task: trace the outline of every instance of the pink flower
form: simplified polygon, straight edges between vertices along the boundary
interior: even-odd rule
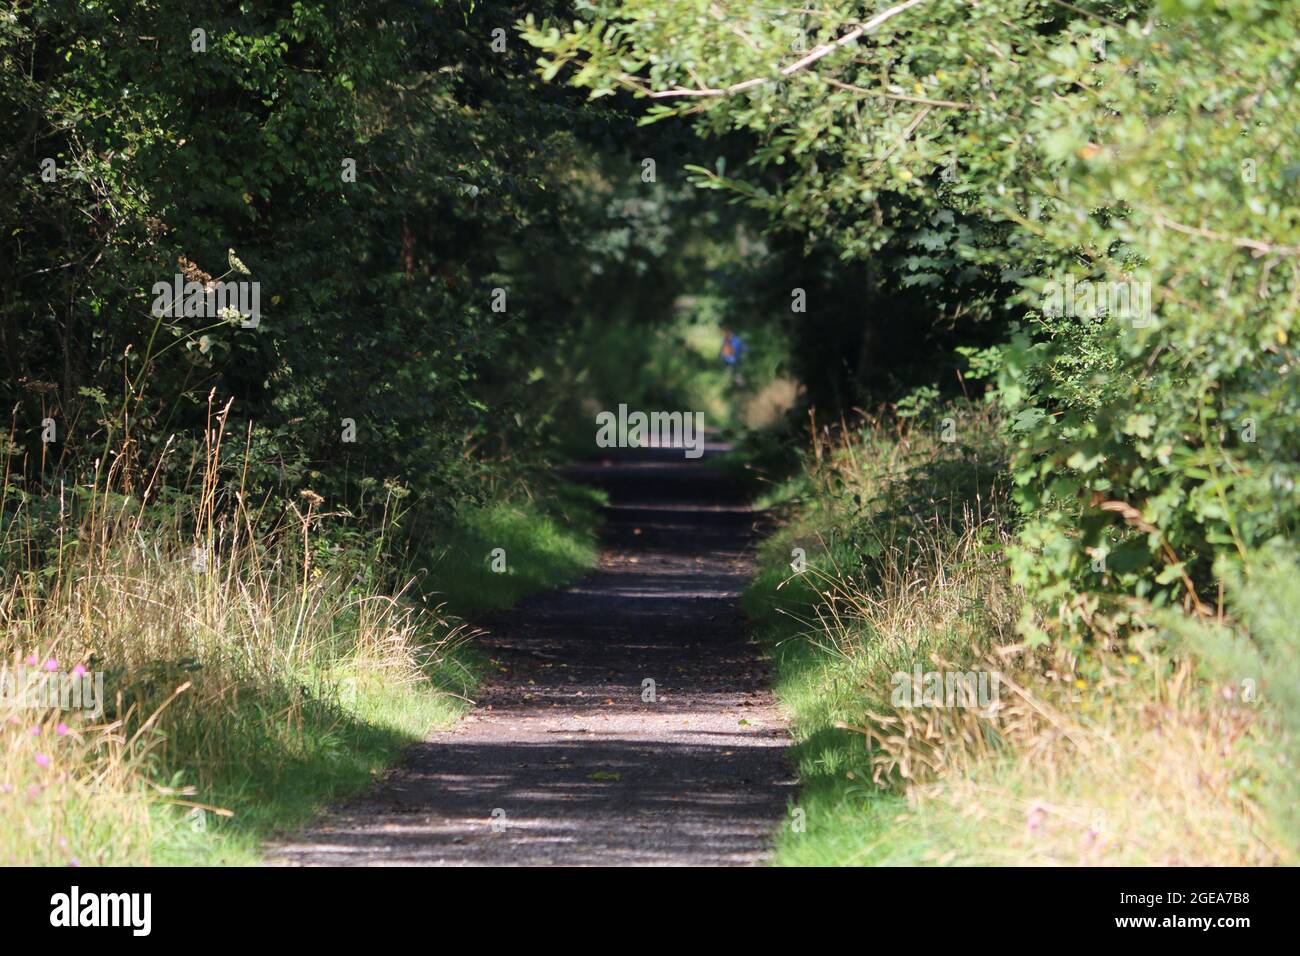
[[[84,665],[78,664],[72,669],[72,674],[76,676],[83,676],[88,672]]]
[[[39,725],[35,725],[30,728],[30,734],[33,736],[39,736],[41,732],[41,728]]]
[[[25,660],[26,664],[30,666],[36,666],[39,662],[39,658],[34,654],[29,654]]]
[[[34,759],[38,766],[47,767],[50,765],[50,760],[49,756],[43,753],[37,753]]]
[[[56,671],[58,667],[57,659],[51,658],[46,660],[43,666],[45,671],[50,672]]]
[[[79,861],[77,857],[72,857],[69,862],[69,866],[74,867],[79,867]]]
[[[66,736],[69,732],[68,726],[64,723],[59,723],[56,727],[56,733],[60,736]]]
[[[1,785],[0,786],[0,793],[8,794],[13,792],[14,788],[12,784],[6,783]]]

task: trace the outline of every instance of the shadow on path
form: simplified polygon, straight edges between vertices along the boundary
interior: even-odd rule
[[[754,519],[742,492],[725,478],[669,449],[646,449],[570,469],[572,479],[600,485],[611,494],[600,563],[593,572],[567,590],[539,596],[480,622],[489,632],[481,638],[499,668],[482,686],[476,709],[455,728],[412,747],[376,791],[328,814],[312,828],[272,850],[271,863],[309,864],[748,864],[764,859],[795,783],[784,762],[785,729],[766,688],[768,668],[747,638],[734,601],[747,580]],[[642,700],[645,680],[654,680],[655,701]]]

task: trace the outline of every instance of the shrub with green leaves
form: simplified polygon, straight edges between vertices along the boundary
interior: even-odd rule
[[[1236,559],[1297,530],[1300,409],[1294,343],[1300,280],[1300,206],[1296,202],[1300,28],[1287,2],[1059,2],[1055,0],[911,0],[891,5],[832,4],[815,10],[765,4],[611,2],[592,3],[581,20],[561,28],[529,19],[524,33],[541,51],[543,76],[563,75],[598,97],[624,92],[647,99],[646,123],[684,116],[715,137],[744,135],[752,145],[741,165],[696,166],[697,182],[767,211],[773,224],[863,263],[869,277],[864,314],[851,315],[863,352],[877,351],[876,367],[902,361],[949,329],[992,379],[1013,440],[1011,470],[1025,521],[1012,567],[1044,613],[1024,619],[1031,639],[1072,632],[1103,604],[1122,621],[1125,598],[1202,610],[1217,602],[1216,558]],[[960,384],[950,356],[931,352],[932,381],[948,391]],[[898,314],[907,317],[914,345],[878,335]],[[859,376],[866,395],[888,376]]]

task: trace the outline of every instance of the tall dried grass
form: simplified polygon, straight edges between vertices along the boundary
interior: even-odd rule
[[[815,668],[792,654],[799,676],[789,693],[802,759],[820,825],[782,840],[788,860],[802,862],[924,862],[1178,865],[1276,863],[1290,855],[1265,816],[1259,790],[1270,757],[1261,745],[1277,726],[1273,717],[1201,675],[1194,655],[1173,651],[1154,614],[1146,632],[1121,647],[1108,636],[1089,647],[1028,647],[1016,635],[1025,600],[1011,582],[1002,554],[1013,525],[995,479],[996,424],[985,410],[966,410],[958,424],[965,446],[941,443],[932,432],[874,419],[852,428],[818,429],[806,473],[791,492],[790,522],[768,548],[769,569],[797,544],[810,550],[806,571],[781,576],[758,615],[787,622],[774,628],[778,649],[794,640],[816,648]],[[893,692],[902,674],[982,672],[1000,692],[987,706],[922,706]],[[873,816],[864,775],[878,792],[901,795],[906,808],[882,830]]]
[[[326,792],[348,765],[348,748],[418,732],[449,708],[445,693],[433,694],[429,679],[452,661],[447,655],[462,628],[410,598],[406,588],[384,590],[360,573],[365,554],[321,562],[315,537],[332,516],[320,513],[321,498],[307,491],[275,519],[246,500],[243,487],[220,467],[225,415],[215,412],[195,469],[195,493],[181,497],[158,494],[152,473],[132,472],[125,452],[106,470],[44,493],[20,489],[6,461],[0,548],[6,566],[0,593],[0,666],[13,675],[34,667],[104,675],[103,713],[23,706],[12,700],[0,717],[0,862],[22,864],[149,863],[161,843],[222,826],[294,774],[322,773]]]

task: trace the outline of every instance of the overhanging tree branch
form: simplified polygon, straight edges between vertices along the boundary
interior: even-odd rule
[[[899,101],[916,103],[925,105],[958,109],[977,109],[976,105],[968,102],[928,98],[894,93],[884,90],[867,88],[842,82],[831,78],[825,78],[825,82],[832,87],[853,93]]]
[[[900,3],[878,14],[852,30],[828,44],[820,45],[800,59],[780,69],[780,77],[788,77],[802,70],[833,52],[856,41],[895,16],[925,0],[905,0]],[[691,89],[680,87],[659,91],[645,91],[648,97],[657,99],[662,98],[693,97],[697,98],[733,95],[775,81],[775,77],[758,77],[720,88]]]
[[[1268,254],[1283,256],[1300,256],[1300,246],[1287,246],[1253,238],[1235,236],[1201,227],[1190,226],[1167,217],[1158,211],[1143,206],[1143,210],[1151,213],[1157,225],[1194,237],[1203,238],[1218,242],[1229,243],[1238,248],[1249,249],[1253,255],[1257,257]]]

